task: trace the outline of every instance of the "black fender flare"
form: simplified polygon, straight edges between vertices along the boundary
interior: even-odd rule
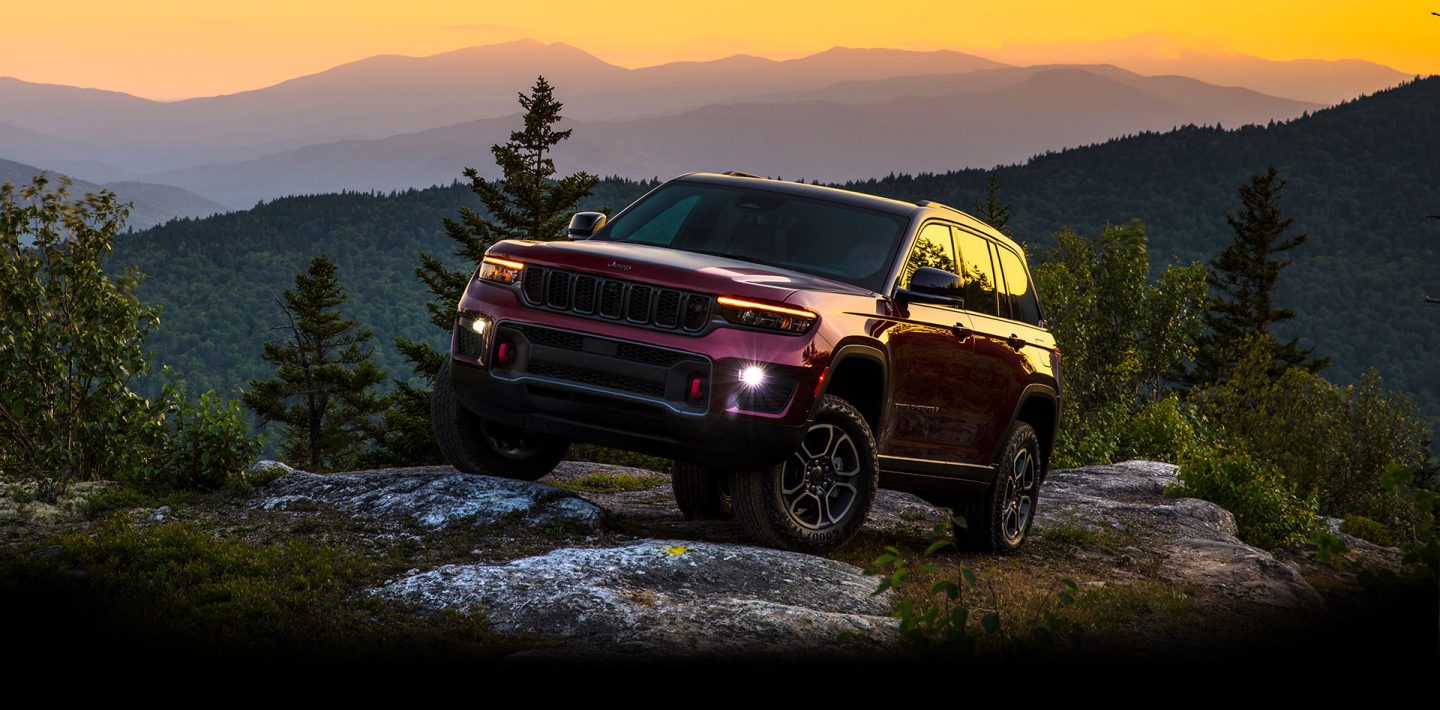
[[[1041,442],[1043,447],[1047,451],[1053,451],[1055,442],[1058,438],[1061,414],[1061,408],[1060,395],[1054,387],[1045,383],[1033,382],[1028,384],[1023,388],[1010,417],[1011,424],[1017,421],[1019,413],[1030,400],[1041,398],[1048,400],[1051,404],[1055,412],[1049,442]],[[1000,448],[1003,450],[1003,442]],[[997,456],[1001,455],[997,451]]]
[[[826,374],[808,415],[808,419],[813,420],[833,380],[828,371],[837,369],[844,362],[851,359],[862,359],[872,361],[880,367],[883,379],[881,383],[882,399],[877,417],[875,436],[879,439],[889,416],[889,408],[887,404],[891,398],[892,379],[889,375],[889,354],[879,345],[870,343],[850,343],[839,346],[834,352],[826,368]]]

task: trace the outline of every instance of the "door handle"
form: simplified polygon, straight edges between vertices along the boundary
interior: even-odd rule
[[[1009,346],[1017,351],[1021,350],[1029,343],[1018,336],[1018,334],[1013,333],[1005,340]]]
[[[973,335],[973,331],[963,324],[957,323],[951,327],[952,334],[958,339],[962,341],[969,339]]]

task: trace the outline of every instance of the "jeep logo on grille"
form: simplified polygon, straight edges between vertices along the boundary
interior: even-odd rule
[[[632,265],[619,263],[618,261],[613,261],[606,265],[610,268],[628,272],[633,268]]]

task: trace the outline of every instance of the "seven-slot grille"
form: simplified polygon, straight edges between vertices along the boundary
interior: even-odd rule
[[[693,333],[701,332],[710,321],[711,297],[701,294],[527,264],[521,282],[521,291],[526,305],[661,329]]]

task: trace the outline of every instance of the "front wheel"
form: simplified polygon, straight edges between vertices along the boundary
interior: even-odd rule
[[[956,544],[960,549],[1010,553],[1020,548],[1027,536],[1036,514],[1040,489],[1044,476],[1043,462],[1037,437],[1032,427],[1024,422],[1015,422],[1008,435],[995,477],[985,495],[964,498],[955,505],[955,512],[966,519],[966,527],[955,527]]]
[[[533,482],[551,472],[566,455],[570,444],[562,439],[488,422],[466,408],[454,395],[450,378],[451,359],[446,357],[437,374],[432,395],[431,410],[432,430],[441,453],[450,465],[463,472],[485,474]]]
[[[732,480],[733,504],[736,518],[748,536],[767,546],[809,553],[821,553],[840,548],[859,532],[876,497],[878,484],[878,459],[875,441],[867,420],[846,400],[827,395],[797,450],[782,462],[761,471],[737,472]]]

